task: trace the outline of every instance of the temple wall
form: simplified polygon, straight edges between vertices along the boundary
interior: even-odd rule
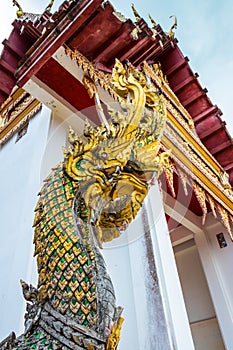
[[[216,316],[212,300],[210,294],[208,286],[201,263],[197,248],[193,240],[188,241],[179,245],[174,248],[177,266],[184,296],[185,303],[196,350],[208,349],[217,350],[223,350],[225,349]]]
[[[123,313],[124,321],[120,340],[119,350],[128,349],[142,350],[143,349],[151,350],[156,349],[166,350],[171,349],[171,338],[170,329],[168,328],[158,279],[157,269],[155,265],[151,244],[149,230],[145,230],[145,215],[146,209],[145,205],[136,219],[129,227],[126,232],[122,232],[122,238],[105,245],[103,252],[107,265],[115,287],[117,299],[117,303],[124,308]]]
[[[0,324],[0,340],[7,336],[13,329],[17,334],[22,333],[24,320],[25,304],[20,284],[20,278],[30,283],[37,284],[37,279],[35,259],[32,258],[34,249],[32,244],[33,236],[33,231],[32,226],[34,215],[34,210],[37,199],[37,194],[41,186],[40,177],[41,163],[47,139],[50,120],[50,111],[44,107],[30,122],[26,134],[16,143],[17,135],[14,135],[0,150],[0,161],[1,165],[0,180],[1,205],[0,218],[1,225],[0,232],[0,313],[1,317]]]
[[[104,252],[105,259],[116,290],[118,304],[124,306],[123,316],[125,320],[122,331],[122,337],[119,346],[119,350],[130,349],[145,350],[194,349],[193,343],[176,266],[159,189],[156,184],[151,189],[143,207],[138,216],[120,239],[106,245]]]
[[[208,283],[211,295],[218,320],[219,326],[224,339],[226,349],[229,350],[233,348],[233,335],[232,331],[233,323],[232,317],[233,311],[233,301],[232,278],[233,252],[233,244],[228,234],[220,222],[213,220],[212,215],[208,219],[204,231],[195,235],[195,241],[197,246]],[[223,233],[227,244],[224,248],[220,248],[216,236],[216,235],[222,232]]]
[[[193,240],[191,240],[176,247],[175,248],[175,254],[177,266],[179,274],[182,284],[182,288],[183,292],[190,323],[194,323],[200,320],[209,319],[215,316],[215,313],[205,276],[203,271],[197,249]]]
[[[41,173],[40,175],[42,180],[47,177],[50,172],[52,167],[56,166],[58,163],[62,161],[64,157],[63,154],[62,147],[68,147],[67,139],[70,127],[72,127],[77,133],[82,134],[85,123],[83,119],[76,114],[71,114],[67,119],[62,115],[52,114],[51,119],[47,142],[46,143],[44,155],[41,164]]]

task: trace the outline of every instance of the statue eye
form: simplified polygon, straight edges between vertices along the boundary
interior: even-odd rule
[[[107,157],[108,156],[106,152],[103,152],[101,155],[102,158],[106,159]]]

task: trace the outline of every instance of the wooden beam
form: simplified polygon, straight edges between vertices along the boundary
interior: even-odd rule
[[[176,64],[172,65],[168,70],[164,70],[164,74],[168,77],[173,74],[177,71],[184,67],[188,62],[189,61],[188,57],[184,57],[184,59],[183,60],[179,60]]]
[[[198,76],[198,75],[196,72],[195,75],[193,75],[180,82],[179,84],[175,85],[172,89],[175,94],[176,94],[181,90],[191,83],[197,80]]]
[[[164,193],[165,202],[164,203],[164,207],[165,213],[175,220],[180,223],[190,231],[194,233],[197,233],[202,231],[202,219],[201,217],[196,215],[190,211],[190,210],[168,194]]]
[[[220,121],[217,122],[219,123],[214,123],[216,124],[208,128],[201,133],[199,133],[199,136],[201,140],[202,140],[217,132],[222,129],[225,128],[225,124],[227,123],[223,122],[222,120],[220,124]],[[211,149],[211,154],[213,154],[212,151]],[[216,135],[217,137],[217,134]]]
[[[221,112],[217,106],[215,105],[213,106],[212,106],[206,109],[195,116],[193,118],[194,122],[197,123],[201,121],[203,119],[204,119],[210,115],[214,115],[220,111]]]
[[[224,142],[217,146],[211,149],[212,156],[213,154],[214,156],[218,153],[224,150],[230,146],[233,146],[233,144],[231,140],[227,140],[229,141]]]
[[[183,101],[181,101],[183,106],[186,108],[188,108],[186,107],[193,103],[200,98],[206,95],[207,91],[208,93],[207,89],[203,89],[199,91],[194,94],[190,97]]]

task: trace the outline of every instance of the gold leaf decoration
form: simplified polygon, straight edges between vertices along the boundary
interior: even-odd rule
[[[183,186],[184,192],[186,196],[188,195],[187,184],[187,174],[182,171],[178,166],[177,168],[177,172]]]
[[[167,184],[171,192],[173,197],[174,197],[175,199],[176,195],[174,187],[174,183],[173,179],[175,167],[173,162],[170,160],[169,159],[169,163],[165,168],[164,166],[163,170],[166,180]]]
[[[217,208],[222,222],[225,227],[227,230],[230,236],[232,241],[233,241],[233,237],[231,228],[229,220],[229,217],[227,211],[219,204],[217,204]]]
[[[206,197],[209,203],[214,217],[217,218],[217,214],[215,208],[215,202],[212,197],[208,194],[206,192]]]
[[[202,223],[204,225],[207,213],[206,198],[205,192],[196,182],[192,181],[192,184],[194,192],[203,212]]]

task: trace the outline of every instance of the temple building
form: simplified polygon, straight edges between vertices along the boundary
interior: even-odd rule
[[[175,36],[176,22],[167,33],[152,19],[144,20],[133,6],[135,21],[126,18],[106,0],[65,0],[56,12],[52,12],[52,0],[41,16],[23,12],[17,1],[13,1],[18,8],[18,18],[14,20],[9,38],[4,41],[0,61],[0,155],[1,159],[0,190],[2,205],[0,215],[1,230],[0,261],[0,349],[28,349],[185,350],[233,350],[232,316],[233,312],[232,266],[233,258],[233,141],[227,130],[220,108],[213,104],[192,69],[188,58],[183,55]],[[63,247],[62,235],[72,231],[72,224],[81,232],[88,217],[83,214],[84,224],[74,218],[74,213],[81,216],[83,203],[80,196],[94,202],[92,212],[97,215],[102,197],[107,193],[113,199],[105,213],[102,206],[100,225],[102,233],[90,242],[86,236],[81,238],[88,248],[81,250],[71,232]],[[104,172],[107,184],[103,185],[98,174],[95,198],[87,195],[89,188],[80,185],[78,194],[73,194],[76,179],[83,173],[92,172],[83,159],[71,164],[82,153],[93,149],[102,151],[98,171],[102,171],[100,165],[127,159],[127,164],[108,167]],[[123,115],[137,114],[132,101],[136,101],[143,116],[137,125],[124,126]],[[124,210],[142,204],[131,223]],[[62,174],[63,187],[59,187],[55,175],[60,177],[63,169],[56,166],[65,159],[66,175]],[[146,160],[155,149],[150,144],[156,145],[156,156],[150,169],[146,167]],[[69,275],[78,259],[78,279]],[[146,120],[151,121],[153,133],[150,139]],[[116,304],[123,308],[113,309],[113,287],[115,292]],[[147,141],[133,145],[144,134]],[[121,207],[118,214],[114,200],[119,200]],[[119,156],[113,156],[120,144],[122,148]],[[134,99],[127,93],[137,88]],[[72,202],[72,213],[64,207]],[[106,278],[104,263],[103,256],[110,279]],[[91,283],[92,277],[97,279],[96,288]],[[144,187],[148,189],[148,194],[144,200]],[[115,227],[122,232],[117,238]],[[156,124],[151,116],[156,111]],[[94,253],[96,260],[86,257]],[[109,134],[117,138],[112,143]],[[47,204],[52,212],[45,212]],[[84,137],[89,141],[83,147]],[[102,248],[89,248],[93,244]],[[142,112],[146,105],[149,112]],[[76,246],[70,246],[72,238]],[[72,129],[81,137],[74,136]]]

